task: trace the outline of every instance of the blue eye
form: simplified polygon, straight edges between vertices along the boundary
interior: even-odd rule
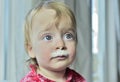
[[[45,35],[47,36],[44,36],[43,40],[49,41],[47,40],[52,40],[54,38],[50,35]]]
[[[74,38],[73,34],[69,33],[66,33],[64,37],[65,39],[69,40],[73,40]]]

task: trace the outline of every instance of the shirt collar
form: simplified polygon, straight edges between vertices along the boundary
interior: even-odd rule
[[[37,66],[35,65],[30,65],[31,70],[35,75],[36,73],[37,78],[39,75],[39,78],[41,78],[46,82],[56,82],[54,81],[53,81],[45,77],[40,74],[37,74],[36,72]],[[73,74],[72,76],[72,71],[68,68],[66,68],[66,70],[65,74],[67,77],[67,78],[66,82],[70,82],[72,80]]]

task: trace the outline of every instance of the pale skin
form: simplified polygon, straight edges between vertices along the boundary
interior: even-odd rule
[[[33,19],[32,24],[31,42],[28,46],[28,52],[30,57],[35,58],[36,58],[38,63],[39,67],[36,72],[54,81],[61,82],[65,82],[66,80],[65,72],[67,67],[72,63],[75,57],[76,49],[76,42],[75,38],[76,36],[74,30],[75,27],[72,27],[71,22],[72,21],[68,18],[63,17],[60,22],[58,26],[56,28],[55,22],[54,24],[55,19],[56,11],[52,9],[48,9],[42,8],[35,16]],[[63,50],[67,50],[69,52],[69,56],[67,57],[62,57],[64,58],[59,57],[57,58],[53,58],[51,57],[51,53],[59,49]]]

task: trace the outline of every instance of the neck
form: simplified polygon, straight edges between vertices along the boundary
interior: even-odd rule
[[[37,68],[37,73],[42,75],[47,78],[51,80],[59,82],[60,80],[60,82],[64,82],[66,80],[66,76],[65,75],[66,69],[61,71],[56,71],[48,70],[43,68],[39,68],[38,70]]]

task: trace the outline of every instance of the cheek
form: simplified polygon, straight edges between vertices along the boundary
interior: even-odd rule
[[[43,58],[49,58],[51,53],[51,48],[47,46],[49,45],[44,44],[40,43],[42,44],[37,44],[37,46],[35,48],[35,53],[36,57],[39,57],[40,59]]]
[[[74,44],[70,44],[68,47],[68,49],[70,53],[70,54],[72,57],[76,55],[76,45]]]
[[[37,60],[39,65],[45,64],[47,62],[48,63],[50,59],[50,52],[47,50],[45,49],[47,48],[41,47],[40,46],[39,50],[36,51],[36,58]]]
[[[76,54],[76,52],[75,48],[72,48],[70,52],[70,53],[73,58]]]

